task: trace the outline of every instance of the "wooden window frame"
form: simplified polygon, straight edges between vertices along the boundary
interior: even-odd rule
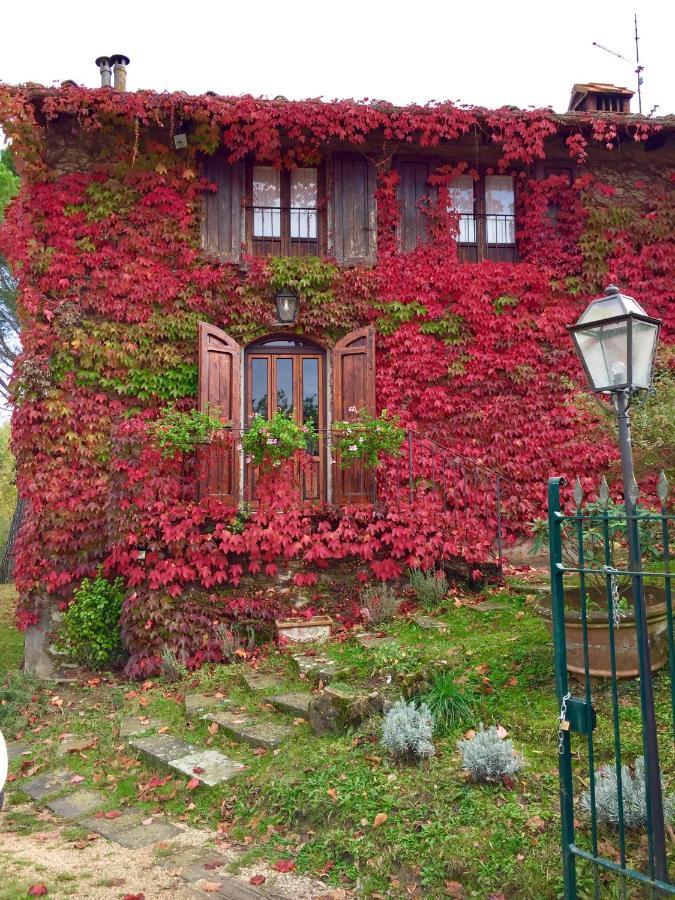
[[[280,205],[282,212],[280,216],[280,253],[261,254],[256,252],[253,230],[254,219],[253,196],[253,171],[256,166],[269,166],[269,163],[252,160],[247,160],[245,174],[245,242],[246,252],[250,255],[271,256],[316,255],[312,253],[293,253],[293,247],[290,231],[290,217],[291,177],[291,169],[280,169]],[[326,191],[326,163],[322,160],[317,166],[299,166],[295,168],[304,168],[317,169],[317,235],[318,257],[327,256],[327,214]],[[269,241],[277,240],[270,237]],[[288,214],[283,214],[284,209]]]

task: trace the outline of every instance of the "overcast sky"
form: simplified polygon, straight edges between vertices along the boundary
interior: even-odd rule
[[[252,0],[195,0],[173,4],[164,0],[76,0],[5,3],[1,17],[3,36],[0,58],[0,80],[12,83],[34,81],[49,85],[68,78],[93,87],[100,81],[93,60],[101,54],[125,53],[130,59],[128,89],[145,88],[269,96],[385,99],[398,103],[447,99],[480,105],[550,106],[564,111],[574,81],[604,81],[634,88],[634,67],[592,46],[593,40],[634,60],[633,13],[638,11],[641,61],[644,65],[643,110],[646,114],[658,103],[657,115],[675,112],[675,79],[672,65],[675,30],[675,4],[670,0],[571,0],[557,3],[529,0],[462,2],[450,0],[319,0],[315,2]]]

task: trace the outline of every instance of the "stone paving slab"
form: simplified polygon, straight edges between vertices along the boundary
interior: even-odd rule
[[[307,718],[309,703],[312,697],[311,692],[289,692],[272,696],[266,698],[273,706],[283,712],[291,714],[298,717]]]
[[[276,676],[255,671],[244,673],[243,679],[248,688],[255,693],[268,693],[277,690],[283,690],[283,685]]]
[[[81,789],[47,803],[48,808],[63,818],[69,820],[77,819],[99,809],[105,804],[105,800],[99,792],[85,789]]]
[[[168,734],[160,734],[129,740],[129,746],[150,758],[152,762],[168,765],[175,759],[186,756],[198,750],[195,746]]]
[[[122,720],[120,727],[120,738],[132,737],[152,731],[156,731],[165,724],[161,719],[135,716],[129,716]]]
[[[230,700],[224,697],[220,698],[199,693],[186,695],[184,700],[185,712],[188,717],[194,715],[215,710],[222,709],[230,704]]]
[[[62,739],[58,747],[57,752],[57,756],[65,756],[70,753],[80,753],[93,748],[97,742],[96,736],[83,736],[71,735]]]
[[[22,756],[26,751],[31,752],[28,744],[24,742],[7,742],[7,748],[8,760],[10,763]]]
[[[142,825],[144,815],[142,811],[132,808],[123,813],[120,817],[113,819],[98,818],[94,816],[82,819],[79,824],[128,849],[139,849],[161,841],[165,841],[182,833],[182,829],[163,820],[155,820],[149,825]]]
[[[59,792],[69,785],[73,776],[73,772],[65,770],[60,770],[53,772],[45,773],[34,778],[22,785],[21,789],[33,799],[39,801],[52,794]]]
[[[384,635],[366,632],[361,634],[356,635],[356,641],[362,646],[367,649],[370,649],[388,645],[396,642],[396,639],[390,635]]]
[[[507,608],[506,604],[490,601],[483,601],[477,604],[468,604],[466,608],[484,612],[501,611]]]
[[[428,630],[434,630],[445,631],[448,627],[447,623],[428,616],[421,615],[414,618],[414,622],[423,629]]]
[[[200,750],[172,760],[169,764],[173,769],[181,772],[191,778],[196,777],[203,783],[211,787],[229,780],[242,772],[246,768],[243,764],[227,757],[215,750]],[[201,769],[201,772],[195,772],[194,769]]]
[[[292,657],[300,674],[308,677],[314,680],[320,680],[325,684],[336,678],[340,672],[340,668],[336,662],[328,657],[318,656],[312,656],[304,654],[297,654]]]
[[[255,748],[274,749],[294,730],[289,726],[258,721],[246,714],[240,715],[228,712],[207,714],[206,719],[217,722],[228,735]]]

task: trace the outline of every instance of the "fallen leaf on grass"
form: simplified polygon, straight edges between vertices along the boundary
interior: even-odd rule
[[[187,782],[186,786],[188,790],[193,790],[199,786],[202,782],[197,778],[192,778]]]
[[[200,884],[202,891],[214,893],[220,890],[222,883],[218,882],[204,882]]]
[[[119,811],[110,811],[108,812],[98,812],[95,814],[95,818],[100,819],[104,818],[110,820],[115,819],[121,817],[122,813]]]
[[[266,877],[261,874],[256,874],[249,879],[249,883],[255,886],[261,885],[266,882]]]
[[[215,722],[213,722],[208,726],[208,730],[211,735],[215,735],[218,732],[219,728],[219,723]]]
[[[157,730],[159,735],[160,734],[165,734],[169,732],[169,726],[162,726]]]
[[[43,896],[48,895],[48,891],[46,885],[43,883],[36,883],[31,886],[28,890],[28,896]]]
[[[295,870],[296,866],[295,862],[293,860],[285,859],[281,859],[272,865],[272,868],[279,872],[286,873]]]
[[[508,736],[508,732],[502,725],[498,724],[496,727],[496,733],[497,737],[503,740]]]
[[[70,784],[76,785],[81,783],[85,781],[86,780],[83,776],[79,775],[74,775],[70,780]]]
[[[337,791],[333,788],[331,788],[326,791],[327,795],[331,798],[333,802],[337,802],[338,798],[338,796]]]
[[[454,898],[454,900],[462,900],[467,896],[463,887],[460,882],[446,880],[444,884],[449,897]]]
[[[542,832],[546,830],[546,823],[540,816],[536,815],[527,820],[526,824],[526,828],[531,831],[536,832]]]
[[[373,828],[376,828],[384,824],[388,819],[388,815],[385,813],[378,813],[375,817],[373,823]]]

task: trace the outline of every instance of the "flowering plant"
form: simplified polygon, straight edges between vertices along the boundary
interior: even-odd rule
[[[390,416],[387,409],[383,409],[379,417],[373,417],[363,408],[357,411],[356,407],[350,407],[348,412],[354,416],[353,421],[340,421],[333,423],[334,448],[339,455],[341,467],[346,468],[355,460],[362,460],[367,467],[375,467],[379,465],[380,453],[395,456],[400,454],[405,435],[404,429],[400,427],[398,416]]]
[[[162,410],[152,427],[153,441],[156,447],[160,449],[163,457],[170,458],[178,451],[188,453],[194,450],[198,445],[210,442],[217,433],[227,430],[230,426],[205,412],[194,409],[187,412],[181,411],[170,405]]]
[[[297,451],[307,449],[307,445],[316,435],[311,422],[300,425],[279,409],[269,420],[260,415],[255,415],[242,439],[242,447],[246,457],[246,462],[258,466],[264,461],[270,462],[275,466],[280,466],[282,461],[291,457]]]

